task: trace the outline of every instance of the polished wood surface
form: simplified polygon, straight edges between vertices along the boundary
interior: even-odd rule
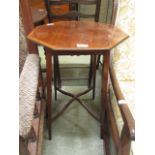
[[[45,25],[40,26],[34,29],[28,36],[29,39],[37,43],[47,47],[53,50],[61,51],[70,50],[87,50],[91,50],[95,52],[95,50],[108,50],[113,48],[114,47],[122,41],[129,37],[128,36],[128,35],[118,28],[112,25],[103,24],[95,22],[87,21],[59,21],[61,22],[57,22]]]
[[[101,132],[101,138],[104,138],[104,132],[103,134],[105,123],[104,119],[105,120],[104,116],[105,118],[105,111],[107,103],[108,86],[109,83],[108,82],[109,75],[108,72],[109,74],[110,55],[110,51],[105,51],[103,57],[104,55],[104,58],[102,70],[102,81],[101,86],[102,84],[101,91],[101,102],[100,106],[101,110],[100,113],[100,117],[101,125],[100,123],[101,128],[99,129],[101,129],[100,134]]]
[[[63,21],[72,20],[80,20],[81,18],[81,17],[89,19],[92,18],[91,20],[98,22],[99,20],[100,4],[100,0],[68,0],[70,1],[62,0],[45,0],[46,5],[48,13],[48,15],[50,23],[53,22],[60,21],[65,20]],[[57,99],[57,91],[59,91],[58,88],[60,88],[62,82],[60,81],[64,78],[61,77],[60,70],[59,60],[58,56],[55,55],[54,58],[54,69],[55,75],[54,73],[55,95],[55,99]],[[93,70],[97,67],[92,63],[96,64],[92,57],[97,57],[95,56],[91,56],[91,60],[89,65],[88,68],[89,66],[88,87],[90,88],[92,84],[93,86],[93,92],[92,90],[93,100],[95,97],[95,77],[96,69],[95,71]],[[89,6],[92,5],[95,7],[91,10],[84,13],[80,8],[80,5],[84,5],[85,8],[91,7]],[[75,80],[74,78],[68,77],[70,78],[64,79],[67,80],[71,80],[69,79]],[[81,80],[81,77],[77,78],[76,79],[76,80]],[[94,68],[92,67],[95,66]],[[93,84],[92,82],[93,79]]]
[[[53,62],[52,64],[52,59],[51,50],[47,48],[45,48],[46,62],[46,67],[47,71],[46,75],[47,83],[47,108],[46,106],[47,110],[47,118],[48,116],[47,121],[48,128],[51,129],[47,131],[49,131],[49,139],[53,138],[52,137],[51,133],[52,131],[51,132],[52,126],[51,118],[52,116],[52,109],[51,111],[52,107],[52,87],[51,89],[52,83],[52,72],[53,74],[52,69],[53,67],[52,66]]]
[[[105,116],[107,104],[108,85],[109,77],[110,51],[114,47],[120,43],[124,40],[128,38],[128,35],[118,28],[112,25],[104,24],[99,23],[90,21],[61,21],[40,26],[34,29],[28,36],[29,39],[37,43],[37,44],[41,44],[46,47],[46,52],[47,82],[47,101],[48,119],[49,139],[51,139],[52,135],[51,133],[52,123],[59,114],[52,118],[52,87],[51,89],[52,81],[52,56],[59,55],[87,55],[85,54],[91,55],[102,54],[104,57],[104,62],[102,70],[101,95],[101,103],[100,116],[99,120],[101,124],[101,138],[105,138],[104,129],[105,125]],[[98,119],[85,105],[80,99],[79,96],[83,95],[86,92],[91,91],[89,90],[93,88],[90,88],[84,92],[75,95],[70,93],[65,92],[68,96],[72,97],[61,112],[63,112],[67,106],[75,100],[77,100],[94,118],[98,120]]]

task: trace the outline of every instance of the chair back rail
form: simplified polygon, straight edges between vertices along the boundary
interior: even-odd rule
[[[45,0],[46,7],[48,12],[49,20],[51,22],[55,19],[62,19],[60,18],[64,19],[77,20],[81,17],[84,18],[91,18],[95,19],[96,22],[98,22],[99,18],[100,6],[101,0],[63,0],[59,1],[55,0]],[[70,10],[67,12],[61,15],[54,14],[51,9],[51,6],[54,5],[65,5],[63,4],[68,4],[70,6]],[[90,15],[91,14],[86,14],[79,12],[78,6],[81,4],[84,5],[95,5],[95,13]],[[78,7],[72,7],[72,5],[76,5]]]
[[[96,15],[92,14],[87,15],[89,14],[79,13],[76,11],[71,11],[64,14],[60,15],[54,15],[54,14],[49,16],[53,19],[67,18],[72,19],[76,19],[77,17],[86,18],[95,18],[95,16]]]

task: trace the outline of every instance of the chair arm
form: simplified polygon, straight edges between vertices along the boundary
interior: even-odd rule
[[[129,135],[131,139],[131,140],[135,140],[135,121],[130,111],[126,101],[124,97],[122,92],[121,91],[117,78],[115,74],[115,72],[113,68],[112,64],[110,64],[110,70],[109,68],[110,77],[113,89],[114,89],[114,93],[116,97],[118,105],[119,108],[124,121],[125,125],[126,126],[128,131],[130,135]]]
[[[27,137],[30,131],[32,123],[33,118],[33,114],[35,105],[36,95],[38,83],[39,71],[39,56],[36,54],[29,54],[26,59],[23,70],[22,70],[19,81],[19,135],[25,138],[26,137]]]

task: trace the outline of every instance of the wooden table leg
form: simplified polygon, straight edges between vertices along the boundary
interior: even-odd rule
[[[95,98],[95,93],[96,79],[96,55],[93,55],[93,101]]]
[[[49,49],[45,48],[46,56],[46,68],[47,72],[46,70],[47,87],[47,120],[49,135],[49,140],[51,140],[51,136],[52,124],[52,118],[51,120],[52,116],[52,58],[51,51]]]
[[[108,79],[109,71],[110,55],[110,51],[105,51],[103,55],[104,57],[104,59],[102,67],[102,79],[101,94],[101,106],[100,115],[100,119],[101,123],[100,126],[101,132],[100,130],[101,135],[102,140],[103,139],[104,133],[104,122],[105,124],[104,119],[105,113],[107,101],[108,85]]]

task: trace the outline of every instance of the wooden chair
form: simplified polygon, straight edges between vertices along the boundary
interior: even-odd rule
[[[61,1],[55,0],[45,0],[46,4],[47,12],[48,12],[49,22],[51,22],[61,20],[75,20],[88,19],[92,19],[96,21],[97,22],[99,21],[100,5],[101,1],[99,0],[72,0],[68,1],[62,0]],[[96,70],[96,55],[92,56],[91,55],[90,61],[89,68],[88,87],[91,87],[92,84],[93,90],[93,100],[95,97],[95,88]],[[55,93],[55,99],[57,99],[57,91],[61,86],[61,81],[60,68],[58,56],[55,56],[54,59],[54,75]],[[86,13],[81,13],[79,7],[79,5],[83,5],[87,6],[94,5],[95,7],[94,13],[90,14]],[[53,6],[57,6],[58,13],[60,10],[62,5],[68,5],[69,7],[68,11],[64,12],[60,14],[60,13],[57,14],[55,10],[54,12],[52,9]],[[77,80],[80,78],[76,78]]]
[[[112,12],[110,18],[110,20],[108,20],[108,12],[107,15],[106,23],[109,23],[115,25],[117,13],[118,7],[118,0],[112,0]],[[97,63],[96,68],[98,69],[99,68],[99,64],[101,64],[102,63],[100,59],[101,59],[101,55],[98,55],[97,59]],[[109,10],[109,5],[110,7],[109,3],[110,3],[108,0],[108,9],[106,10]]]
[[[20,0],[20,9],[19,30],[19,71],[20,75],[19,82],[19,154],[22,155],[41,155],[42,153],[43,131],[44,122],[45,102],[43,98],[43,84],[41,84],[41,72],[39,62],[39,57],[37,53],[37,49],[34,44],[33,44],[26,39],[26,36],[33,27],[33,23],[31,15],[31,11],[27,2],[29,1]]]
[[[131,144],[134,140],[135,142],[135,121],[131,112],[129,108],[128,104],[120,87],[119,82],[113,67],[112,63],[111,62],[109,70],[111,85],[113,89],[114,93],[114,95],[116,98],[116,102],[115,104],[120,112],[123,125],[122,128],[121,132],[119,134],[119,128],[117,124],[116,117],[114,113],[115,108],[114,110],[110,96],[110,88],[109,91],[109,97],[107,102],[108,102],[106,109],[106,115],[104,123],[104,141],[105,141],[104,145],[106,154],[111,155],[115,154],[118,155],[131,155]]]
[[[23,36],[23,32],[22,32],[24,29],[20,27],[20,61],[20,66],[19,93],[19,149],[20,155],[40,155],[41,153],[41,146],[37,148],[38,144],[42,145],[43,133],[44,115],[45,103],[42,97],[41,92],[39,92],[39,86],[38,88],[39,82],[39,56],[36,54],[28,54],[28,50],[25,37]],[[20,20],[20,25],[21,27],[21,18]]]

